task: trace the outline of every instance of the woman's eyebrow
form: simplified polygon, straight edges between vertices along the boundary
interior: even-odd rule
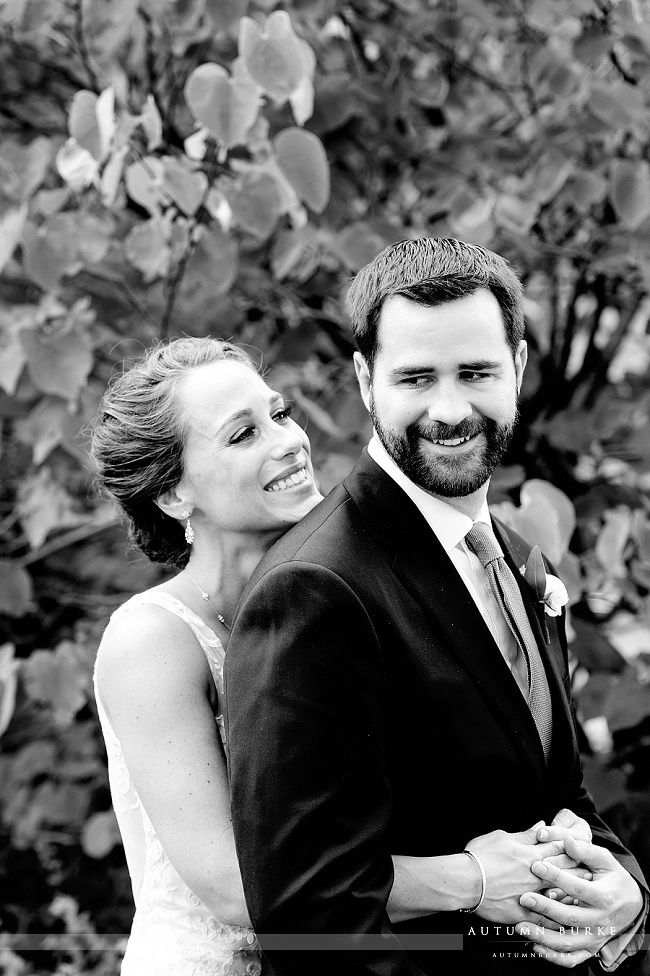
[[[232,414],[221,423],[218,429],[221,429],[232,423],[242,419],[249,419],[253,414],[253,410],[250,408],[246,408]],[[283,401],[283,396],[279,393],[274,393],[269,399],[268,404],[270,408],[277,403]]]

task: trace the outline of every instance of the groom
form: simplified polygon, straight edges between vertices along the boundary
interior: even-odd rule
[[[351,475],[273,548],[247,587],[229,645],[226,668],[227,715],[233,822],[250,919],[267,951],[264,972],[281,976],[448,976],[460,974],[557,973],[557,966],[629,967],[648,894],[638,864],[598,816],[583,784],[571,710],[564,617],[546,616],[520,572],[532,548],[489,515],[486,500],[489,479],[511,439],[526,355],[521,284],[503,259],[489,251],[452,240],[421,239],[390,246],[358,274],[349,291],[348,306],[359,352],[354,356],[361,393],[374,424],[374,436]],[[548,837],[562,839],[566,853],[590,872],[591,880],[579,881],[548,859]],[[393,882],[393,854],[402,872],[396,878],[412,909],[392,913],[403,920],[391,925],[386,909]],[[590,825],[594,843],[580,840],[579,817]],[[529,826],[555,821],[547,838]],[[542,893],[555,887],[563,892],[553,900]],[[463,950],[447,947],[455,933]],[[375,939],[344,940],[346,932]]]

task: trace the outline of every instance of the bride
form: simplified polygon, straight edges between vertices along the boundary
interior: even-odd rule
[[[243,351],[222,340],[183,338],[155,348],[109,386],[94,426],[92,452],[102,487],[118,503],[129,524],[132,540],[150,559],[173,565],[178,571],[171,579],[131,598],[113,614],[98,650],[95,674],[97,706],[108,754],[110,787],[130,873],[136,909],[121,976],[256,976],[260,971],[260,953],[247,913],[231,827],[222,722],[224,652],[237,602],[254,567],[272,544],[322,499],[315,484],[307,435],[291,418],[291,410],[281,395],[268,387]],[[395,880],[387,908],[393,921],[435,912],[428,872],[437,858],[394,858]]]

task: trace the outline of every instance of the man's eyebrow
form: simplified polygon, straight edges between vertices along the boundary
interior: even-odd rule
[[[436,367],[423,364],[422,365],[397,367],[389,371],[390,378],[396,378],[416,376],[426,374],[436,374],[438,371]],[[458,371],[486,371],[501,368],[503,364],[499,361],[485,360],[478,360],[471,362],[458,364]]]
[[[460,371],[484,371],[493,370],[502,367],[503,363],[499,361],[483,360],[479,360],[468,363],[461,363],[458,367]]]

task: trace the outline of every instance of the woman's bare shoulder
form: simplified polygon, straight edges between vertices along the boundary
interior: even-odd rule
[[[137,599],[130,605],[119,608],[110,620],[104,632],[97,654],[96,670],[100,687],[104,685],[118,686],[128,683],[131,688],[134,680],[140,679],[170,684],[179,678],[186,682],[194,677],[202,681],[210,674],[204,654],[191,628],[183,618],[165,607],[153,602],[149,602],[145,599]]]

